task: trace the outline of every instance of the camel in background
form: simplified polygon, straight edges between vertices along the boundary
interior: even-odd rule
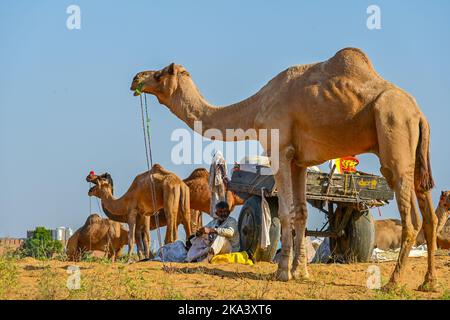
[[[128,241],[128,231],[122,227],[121,223],[107,219],[103,219],[97,214],[91,214],[87,219],[84,225],[80,228],[69,238],[66,251],[69,260],[75,261],[79,260],[83,252],[90,251],[100,251],[104,252],[106,256],[114,261]]]
[[[150,220],[152,219],[154,224],[154,216],[146,216],[138,213],[136,220],[135,236],[135,240],[137,247],[137,252],[140,259],[147,258],[148,260],[151,256],[150,249],[150,245],[149,247],[151,237],[150,232],[151,228],[150,227],[151,223]],[[117,222],[124,223],[128,223],[128,217],[125,215],[115,215],[110,212],[104,208],[102,203],[103,210],[106,216],[110,219]]]
[[[209,172],[204,168],[197,168],[185,179],[183,180],[189,188],[190,192],[190,202],[191,208],[204,212],[212,216],[213,213],[210,212],[211,194],[211,190],[209,184]],[[244,200],[242,199],[232,192],[228,190],[226,194],[226,198],[231,212],[233,211],[235,206],[244,204]]]
[[[154,215],[159,209],[164,208],[167,227],[165,241],[167,244],[176,240],[174,237],[176,234],[178,214],[181,213],[182,222],[186,232],[186,236],[191,235],[190,217],[189,190],[185,183],[173,173],[168,171],[158,164],[155,164],[151,170],[138,175],[133,181],[126,193],[121,197],[116,199],[113,194],[113,181],[111,176],[107,173],[100,175],[91,174],[86,177],[87,182],[95,184],[88,192],[88,196],[95,196],[101,199],[102,207],[105,212],[112,215],[126,217],[129,228],[129,238],[128,240],[129,250],[128,254],[130,259],[135,242],[136,222],[139,215],[148,216]],[[155,204],[153,200],[153,187],[154,188]]]
[[[202,212],[206,213],[212,216],[210,212],[211,194],[211,190],[209,184],[209,172],[204,168],[197,168],[186,178],[182,181],[189,187],[190,196],[191,220],[191,230],[192,234],[195,234],[196,230],[203,225],[202,220]],[[235,207],[235,206],[244,204],[244,200],[239,197],[231,191],[227,191],[226,198],[231,212]],[[165,226],[165,216],[164,211],[162,208],[159,212],[160,222],[160,226]],[[154,217],[152,217],[152,226],[154,223]]]
[[[384,250],[400,248],[401,243],[401,234],[402,230],[401,221],[397,219],[385,219],[381,220],[375,220],[375,247]],[[450,249],[450,222],[449,218],[450,208],[450,191],[442,191],[440,199],[435,213],[438,219],[437,236],[437,247],[443,249]],[[427,243],[422,229],[418,234],[415,242],[416,246]]]
[[[436,231],[437,219],[434,213],[431,193],[434,183],[431,172],[429,152],[430,135],[428,122],[413,97],[401,89],[382,78],[374,69],[370,60],[363,51],[353,48],[344,48],[326,61],[289,67],[269,81],[259,92],[244,100],[226,107],[216,107],[207,102],[184,67],[173,63],[161,70],[140,72],[135,75],[130,88],[135,94],[146,93],[152,94],[173,113],[191,128],[206,136],[225,141],[258,140],[271,159],[279,203],[278,215],[282,226],[282,252],[276,275],[277,279],[287,281],[293,277],[299,279],[308,278],[307,263],[304,238],[307,216],[306,187],[307,167],[320,164],[330,159],[365,153],[372,153],[378,156],[381,164],[381,172],[395,193],[402,222],[402,244],[396,266],[385,289],[396,287],[403,276],[410,250],[421,227],[416,198],[423,218],[423,227],[428,246],[428,267],[421,290],[437,290],[437,278],[435,269]],[[268,141],[272,134],[278,134],[279,141]],[[230,134],[227,129],[243,129],[238,133]],[[292,239],[292,228],[298,236]],[[295,255],[291,261],[292,249]]]
[[[190,193],[191,221],[191,232],[193,235],[202,224],[202,211],[210,215],[210,211],[211,191],[209,185],[209,172],[204,168],[196,168],[189,176],[182,181],[188,186]],[[151,240],[150,230],[156,230],[156,217],[139,214],[136,221],[135,237],[138,250],[138,254],[140,259],[151,257],[150,249],[149,245]],[[242,205],[244,201],[232,192],[227,190],[227,200],[231,212],[238,205]],[[105,214],[112,220],[124,223],[127,223],[127,216],[123,215],[113,215],[109,210],[104,210]],[[163,227],[167,225],[165,214],[163,209],[158,210],[159,223],[159,227]],[[177,221],[177,226],[183,222],[179,214]],[[176,232],[175,238],[178,237]]]

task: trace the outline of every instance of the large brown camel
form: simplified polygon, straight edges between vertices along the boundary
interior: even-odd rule
[[[307,216],[306,187],[306,167],[320,164],[330,159],[365,153],[374,153],[380,158],[381,172],[395,192],[402,223],[402,244],[397,264],[385,289],[393,288],[401,281],[409,253],[420,227],[419,213],[414,197],[418,200],[423,219],[423,226],[428,246],[428,269],[420,289],[434,291],[437,283],[434,254],[436,247],[436,229],[437,219],[434,213],[430,189],[434,186],[429,157],[429,147],[430,139],[428,122],[412,96],[384,79],[375,71],[368,57],[360,49],[348,48],[339,51],[329,60],[313,64],[292,66],[283,71],[267,83],[259,92],[244,100],[226,107],[216,107],[207,102],[195,85],[188,72],[180,65],[172,64],[158,71],[146,71],[136,74],[130,88],[137,95],[141,92],[155,95],[159,102],[167,106],[175,115],[200,134],[211,137],[211,131],[217,140],[232,141],[251,139],[258,140],[270,158],[275,172],[275,182],[278,190],[279,212],[282,228],[282,252],[276,275],[279,280],[308,277],[304,238]],[[243,129],[237,135],[226,131],[235,128]],[[296,237],[293,245],[291,227],[300,237]],[[277,132],[279,136],[278,144],[271,140],[273,133],[275,141]],[[292,247],[294,247],[294,256],[291,264]],[[249,136],[246,131],[256,129]],[[201,121],[201,126],[195,125],[197,121]]]
[[[115,259],[120,253],[122,249],[128,242],[128,231],[122,227],[121,223],[107,219],[103,219],[97,214],[91,214],[87,219],[84,225],[75,232],[69,239],[67,245],[67,255],[69,260],[78,260],[83,252],[90,251],[103,251],[107,257],[115,261]]]
[[[189,190],[185,183],[173,173],[168,171],[158,164],[155,164],[150,170],[139,175],[135,178],[126,193],[121,197],[117,199],[113,196],[113,182],[110,174],[97,175],[91,174],[87,176],[86,180],[94,185],[88,192],[89,196],[95,196],[101,199],[103,210],[107,213],[116,216],[125,216],[129,227],[129,256],[130,258],[135,241],[136,222],[139,215],[150,216],[154,215],[159,209],[164,208],[167,227],[165,240],[165,244],[175,241],[178,215],[180,213],[187,237],[191,234],[190,218],[191,214],[189,202]],[[153,185],[154,189],[155,204],[153,200]],[[153,177],[153,184],[151,181]]]
[[[396,249],[401,246],[401,240],[402,228],[401,221],[397,219],[384,219],[375,221],[375,246],[383,250]],[[450,211],[450,191],[442,191],[439,203],[435,212],[438,219],[437,236],[437,247],[441,249],[450,249],[450,220],[448,219]],[[426,240],[422,229],[418,234],[415,243],[417,245],[425,244]]]

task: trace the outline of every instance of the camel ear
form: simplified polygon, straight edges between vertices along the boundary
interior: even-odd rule
[[[176,68],[175,63],[171,63],[168,68],[168,74],[171,75],[175,75],[176,72]]]

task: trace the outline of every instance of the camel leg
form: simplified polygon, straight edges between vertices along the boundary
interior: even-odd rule
[[[175,241],[176,233],[177,233],[176,229],[177,225],[178,209],[178,205],[180,197],[180,192],[179,188],[175,188],[168,186],[164,186],[164,210],[166,217],[167,224],[166,231],[165,244],[171,243]]]
[[[397,286],[403,276],[409,253],[415,241],[417,235],[420,229],[420,223],[418,223],[416,218],[412,219],[412,215],[416,215],[418,213],[410,214],[417,210],[416,205],[412,198],[413,186],[413,172],[400,175],[395,175],[397,179],[394,178],[395,183],[394,188],[397,203],[402,223],[402,229],[401,246],[397,263],[388,284],[386,285],[384,289],[388,290]]]
[[[190,197],[189,189],[187,186],[180,186],[180,203],[179,203],[181,218],[186,235],[186,240],[192,234],[191,221]]]
[[[428,266],[427,272],[423,284],[419,288],[419,290],[424,291],[436,291],[437,281],[437,277],[435,271],[435,260],[434,256],[437,246],[436,242],[437,232],[437,218],[435,214],[432,202],[431,191],[424,192],[420,191],[416,187],[416,194],[423,219],[423,230],[424,234],[427,244]]]
[[[375,102],[374,109],[377,133],[378,147],[378,153],[381,165],[381,172],[386,179],[390,187],[394,190],[398,207],[402,222],[402,229],[401,246],[397,263],[388,283],[383,289],[387,290],[394,287],[398,284],[404,273],[410,250],[416,239],[417,234],[420,228],[416,204],[413,200],[414,191],[416,183],[414,182],[417,158],[418,144],[421,140],[420,129],[420,119],[411,116],[409,112],[399,113],[395,110],[402,107],[406,110],[416,108],[413,101],[402,94],[395,90],[388,90],[381,94]]]
[[[139,259],[142,260],[144,255],[143,240],[143,236],[141,227],[140,225],[138,229],[136,226],[136,235],[135,233],[136,238],[137,250]]]
[[[128,260],[131,260],[131,258],[133,251],[135,243],[136,222],[136,212],[133,212],[129,214],[128,219],[129,232],[128,235],[128,243],[129,247],[128,256]]]
[[[274,176],[277,189],[279,206],[278,213],[281,222],[282,240],[281,256],[276,274],[276,279],[283,281],[287,281],[291,279],[290,263],[292,251],[292,221],[293,215],[292,204],[293,206],[292,198],[291,175],[291,169],[290,165],[291,161],[291,157],[286,157],[286,152],[280,154],[279,166],[279,170]]]
[[[114,263],[116,259],[116,251],[114,247],[114,245],[111,241],[108,246],[108,258],[111,259],[111,262]]]
[[[294,257],[292,269],[292,276],[296,279],[306,279],[310,277],[307,270],[307,258],[305,246],[305,234],[307,218],[308,214],[307,210],[306,193],[306,174],[307,172],[305,167],[298,167],[293,161],[291,165],[292,180],[293,200],[295,213],[294,220],[295,235],[294,244]]]
[[[150,216],[146,216],[145,215],[144,220],[143,240],[143,241],[145,257],[146,259],[150,259],[150,243],[151,239],[150,228]]]

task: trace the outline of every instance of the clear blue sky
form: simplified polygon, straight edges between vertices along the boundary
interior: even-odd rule
[[[286,1],[274,2],[251,1],[0,1],[0,236],[24,236],[27,229],[39,225],[50,227],[64,226],[79,227],[89,213],[88,186],[84,179],[90,170],[112,173],[118,196],[125,192],[134,177],[146,169],[138,103],[129,90],[130,81],[137,71],[160,68],[172,62],[183,64],[189,71],[205,97],[216,105],[229,104],[251,95],[275,75],[290,65],[308,63],[329,58],[339,49],[349,46],[359,47],[368,54],[381,75],[414,95],[431,124],[432,165],[437,186],[433,194],[436,203],[440,189],[448,189],[450,177],[449,155],[450,85],[450,1],[344,1]],[[174,165],[170,159],[170,149],[177,143],[170,141],[170,134],[175,128],[188,128],[153,99],[150,98],[155,161],[185,178],[195,165]],[[382,29],[369,31],[366,27],[366,7],[371,4],[380,5]],[[67,30],[66,25],[66,7],[75,3],[81,7],[81,30]],[[378,161],[374,156],[363,156],[360,169],[376,173],[380,172]],[[383,217],[399,217],[394,204],[382,209]],[[310,213],[310,227],[318,227],[321,216],[314,208]]]

